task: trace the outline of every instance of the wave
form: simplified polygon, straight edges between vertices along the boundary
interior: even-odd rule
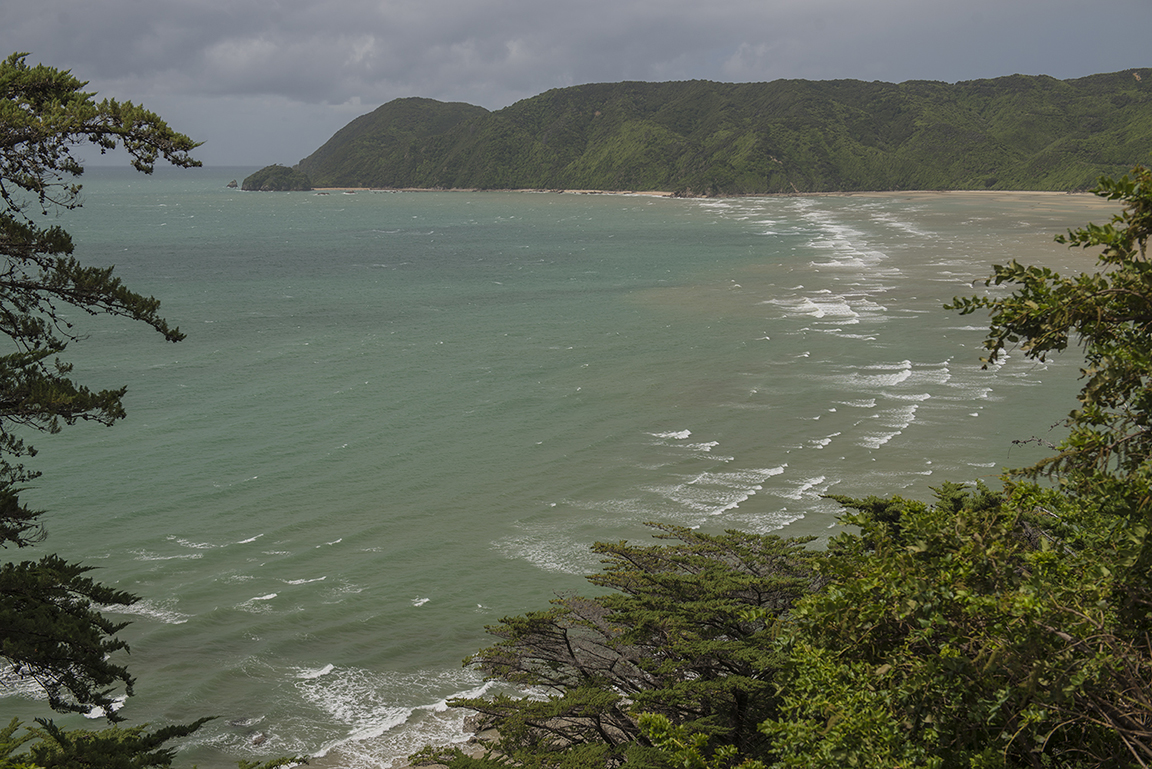
[[[141,549],[129,551],[134,555],[138,561],[157,561],[180,560],[193,560],[203,558],[203,553],[198,553],[170,555],[166,556]]]
[[[177,544],[187,548],[201,550],[218,548],[220,546],[213,543],[207,543],[193,542],[189,540],[172,535],[169,535],[165,538],[169,541],[173,541]]]
[[[505,538],[492,543],[492,547],[510,558],[524,560],[543,571],[566,574],[581,575],[596,570],[596,561],[590,550],[591,542],[574,540],[567,537],[564,532],[553,526],[540,526],[541,533],[532,532],[524,535]]]
[[[291,752],[310,752],[316,758],[328,758],[349,769],[395,765],[426,744],[459,744],[473,736],[464,727],[464,712],[448,709],[448,700],[458,697],[480,697],[494,685],[479,681],[479,676],[471,671],[398,673],[379,673],[357,668],[336,667],[319,676],[297,679],[294,685],[304,700],[319,710],[324,720],[343,732],[342,736],[325,741],[317,751],[297,736],[286,743]]]
[[[773,492],[776,496],[797,501],[804,499],[815,499],[821,496],[834,482],[829,482],[825,475],[821,475],[791,482],[793,489],[778,489]]]
[[[171,607],[177,602],[173,600],[159,602],[143,599],[129,606],[117,605],[100,606],[100,612],[138,616],[168,624],[177,625],[186,623],[193,615],[182,613]]]
[[[296,668],[296,678],[303,680],[313,680],[332,673],[335,669],[334,664],[328,664],[320,668]]]
[[[680,431],[653,433],[648,433],[653,437],[668,440],[670,439],[680,441],[685,440],[692,435],[691,430],[680,430]]]
[[[106,718],[109,714],[120,710],[124,705],[127,699],[127,695],[121,695],[114,698],[110,706],[106,708],[98,706],[93,707],[88,711],[83,714],[86,719],[93,719]]]

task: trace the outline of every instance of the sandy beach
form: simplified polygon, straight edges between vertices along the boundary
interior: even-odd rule
[[[319,193],[357,193],[361,192],[382,193],[417,192],[511,192],[545,194],[617,195],[634,195],[660,197],[673,197],[674,193],[666,191],[631,191],[544,189],[483,190],[478,188],[403,188],[348,187],[316,187],[311,191]]]
[[[939,197],[968,198],[985,201],[1039,202],[1045,200],[1066,200],[1072,197],[1098,201],[1101,208],[1114,207],[1113,203],[1088,192],[1013,190],[878,190],[874,191],[836,191],[785,193],[756,193],[745,195],[715,196],[720,198],[797,197],[870,197],[924,199]],[[535,189],[423,188],[337,187],[315,187],[311,191],[315,193],[343,193],[458,192],[511,192],[537,194],[609,195],[663,197],[677,197],[675,192],[660,190],[603,190],[581,189]]]

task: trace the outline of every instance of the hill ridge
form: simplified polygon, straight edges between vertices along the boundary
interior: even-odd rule
[[[1102,175],[1118,176],[1148,159],[1152,149],[1152,69],[1133,69],[1062,81],[1048,76],[1013,75],[948,84],[936,81],[780,80],[764,83],[696,81],[593,83],[552,89],[493,112],[470,104],[412,97],[394,100],[350,122],[297,166],[319,187],[659,190],[701,195],[930,189],[1085,190]]]

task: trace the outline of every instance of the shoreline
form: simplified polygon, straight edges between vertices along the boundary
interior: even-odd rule
[[[335,192],[348,193],[370,192],[375,193],[426,192],[506,192],[550,194],[611,195],[627,195],[661,197],[675,197],[674,193],[666,191],[591,190],[528,188],[503,189],[459,188],[406,188],[360,187],[343,186],[339,187],[315,187],[309,191],[317,193],[331,193]]]
[[[338,186],[334,187],[316,187],[306,191],[321,194],[341,193],[354,194],[362,192],[379,193],[423,192],[496,192],[548,194],[605,195],[659,197],[689,199],[716,199],[826,197],[921,197],[926,196],[985,197],[1004,196],[1013,197],[1036,196],[1044,197],[1063,196],[1085,196],[1091,198],[1098,197],[1089,191],[1019,190],[899,190],[756,193],[709,196],[688,194],[682,195],[669,191],[647,190],[613,190],[522,188],[498,189],[466,188],[398,188]]]

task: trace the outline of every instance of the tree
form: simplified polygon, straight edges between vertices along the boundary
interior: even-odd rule
[[[1027,358],[1042,360],[1077,343],[1085,354],[1080,406],[1064,420],[1071,434],[1056,447],[1059,453],[1024,471],[1026,475],[1057,474],[1068,482],[1104,484],[1128,497],[1135,495],[1141,509],[1148,507],[1152,465],[1152,266],[1148,261],[1147,242],[1152,230],[1152,172],[1140,167],[1118,180],[1102,178],[1094,194],[1123,203],[1123,209],[1106,225],[1089,224],[1055,239],[1072,247],[1099,248],[1098,271],[1065,278],[1047,267],[1024,266],[1015,261],[996,266],[986,284],[1016,286],[1009,296],[957,298],[948,307],[967,314],[986,309],[990,314],[990,331],[984,343],[989,364],[1017,345]]]
[[[1140,168],[1120,180],[1102,179],[1096,193],[1125,206],[1106,226],[1090,224],[1056,239],[1073,246],[1100,248],[1098,272],[1066,278],[1047,268],[1012,263],[995,267],[988,284],[1016,286],[1008,296],[957,299],[949,306],[965,314],[986,308],[992,321],[985,345],[990,363],[1017,344],[1026,357],[1040,359],[1078,343],[1086,356],[1079,407],[1064,420],[1070,435],[1055,447],[1058,454],[1010,476],[1004,495],[945,483],[932,506],[898,498],[838,499],[853,511],[842,519],[858,528],[835,539],[821,565],[830,586],[798,603],[790,619],[789,660],[779,679],[785,697],[781,715],[762,725],[780,756],[779,766],[1082,767],[1152,765],[1152,511],[1149,494],[1152,465],[1152,276],[1145,251],[1152,226],[1152,174]],[[1054,489],[1018,479],[1044,476],[1060,482]]]
[[[834,539],[820,567],[830,582],[825,590],[801,600],[792,614],[788,637],[789,661],[778,681],[785,700],[780,715],[764,724],[784,767],[896,766],[959,767],[1121,766],[1152,759],[1151,659],[1143,635],[1134,635],[1122,609],[1122,586],[1136,554],[1125,532],[1116,530],[1111,512],[1092,501],[1030,484],[1010,485],[1005,495],[944,483],[932,505],[899,498],[838,499],[853,510],[842,519],[858,529]]]
[[[669,544],[638,546],[623,542],[594,544],[606,567],[588,578],[593,585],[614,591],[594,599],[568,595],[554,600],[551,609],[503,619],[487,631],[501,640],[467,659],[490,679],[531,688],[532,696],[461,699],[451,703],[474,710],[489,718],[500,733],[499,752],[523,766],[576,767],[665,764],[641,732],[636,719],[639,712],[658,713],[693,734],[701,734],[750,754],[762,753],[765,742],[756,727],[776,710],[777,700],[772,676],[780,661],[775,648],[776,619],[818,581],[811,563],[816,556],[801,541],[729,531],[719,536],[665,524],[651,524]],[[475,760],[450,751],[432,755],[462,769]]]
[[[124,388],[94,392],[71,378],[71,365],[60,357],[79,336],[67,314],[68,309],[92,315],[113,315],[144,323],[174,343],[184,337],[159,314],[159,301],[128,290],[110,268],[85,266],[73,256],[74,242],[62,228],[44,220],[80,205],[81,186],[70,180],[83,174],[83,164],[71,154],[74,147],[88,145],[104,152],[122,146],[136,169],[150,174],[159,158],[182,168],[201,165],[188,154],[198,144],[171,129],[159,116],[129,102],[97,101],[71,73],[25,62],[27,54],[14,54],[0,63],[0,331],[12,344],[0,358],[0,548],[20,550],[43,541],[42,512],[29,509],[18,499],[24,484],[39,475],[21,463],[36,453],[20,434],[29,430],[51,433],[82,420],[111,425],[124,416]],[[99,708],[110,722],[120,721],[113,706],[117,685],[130,696],[134,678],[111,655],[128,647],[116,634],[126,625],[104,618],[98,607],[132,604],[138,597],[100,584],[87,576],[90,569],[50,554],[35,560],[0,562],[0,654],[15,674],[35,680],[42,687],[53,710],[80,713]],[[175,752],[162,744],[195,731],[207,718],[190,724],[169,726],[150,733],[142,727],[66,731],[45,720],[16,737],[17,721],[0,732],[0,767],[59,766],[111,769],[170,766]],[[280,759],[265,765],[269,769],[289,762]]]
[[[0,546],[23,548],[43,538],[38,512],[19,504],[20,485],[37,476],[19,462],[36,452],[17,432],[22,428],[53,432],[83,419],[110,425],[124,416],[123,389],[94,392],[70,378],[71,366],[59,357],[77,337],[63,309],[68,306],[90,314],[116,315],[143,322],[174,342],[184,337],[158,314],[159,302],[128,290],[109,268],[83,266],[74,256],[72,238],[57,225],[38,223],[44,216],[80,206],[80,186],[65,179],[83,174],[83,166],[71,154],[72,147],[90,142],[104,152],[121,144],[137,169],[149,173],[159,156],[178,166],[200,165],[187,154],[196,143],[170,129],[157,115],[131,104],[107,100],[96,103],[72,74],[44,66],[27,66],[24,54],[13,54],[0,65],[0,332],[12,341],[12,351],[0,357]],[[133,603],[136,597],[101,586],[84,576],[87,569],[48,555],[38,561],[6,562],[0,567],[0,653],[19,673],[40,682],[56,710],[83,711],[102,706],[113,720],[111,686],[119,682],[131,693],[132,679],[125,668],[110,661],[108,655],[127,646],[114,635],[124,626],[104,619],[93,606]]]

